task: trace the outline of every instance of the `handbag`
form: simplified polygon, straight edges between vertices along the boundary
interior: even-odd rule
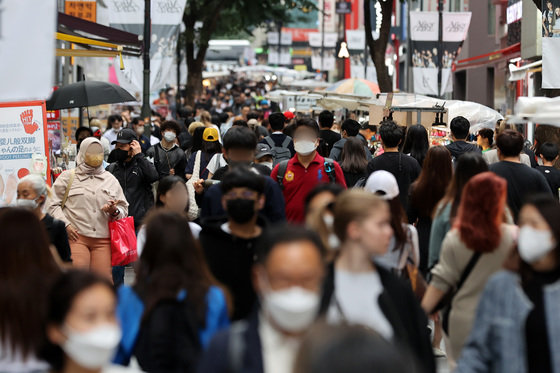
[[[191,177],[186,184],[188,192],[189,201],[188,212],[188,217],[190,221],[196,220],[200,215],[200,210],[196,202],[196,192],[194,186],[194,182],[200,179],[200,174],[201,156],[202,152],[199,151],[196,153],[194,166],[193,173]]]
[[[121,219],[112,221],[109,222],[110,237],[111,243],[111,266],[123,266],[138,260],[137,245],[137,241],[134,226],[134,217],[126,217]]]

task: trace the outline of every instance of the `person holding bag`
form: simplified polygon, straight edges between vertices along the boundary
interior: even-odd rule
[[[95,138],[87,138],[82,143],[76,161],[77,167],[73,170],[63,172],[53,185],[53,195],[46,210],[54,217],[65,222],[74,266],[94,271],[110,279],[112,278],[111,267],[111,244],[109,226],[109,222],[126,217],[128,212],[128,204],[118,180],[109,172],[104,170],[102,166],[103,158],[103,148],[101,142]]]

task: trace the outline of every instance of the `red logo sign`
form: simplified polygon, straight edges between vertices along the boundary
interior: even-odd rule
[[[20,118],[22,123],[24,127],[25,132],[30,135],[34,133],[39,129],[39,125],[38,122],[33,120],[33,109],[29,109],[24,111],[20,114]]]

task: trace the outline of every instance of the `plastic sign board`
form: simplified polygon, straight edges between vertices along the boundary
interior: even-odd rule
[[[352,6],[351,2],[343,1],[341,1],[336,3],[336,14],[348,14],[352,13]]]

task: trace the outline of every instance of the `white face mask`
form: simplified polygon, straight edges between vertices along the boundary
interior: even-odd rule
[[[139,136],[142,136],[143,135],[145,131],[145,127],[143,126],[139,126],[141,127],[137,127],[136,132]]]
[[[31,210],[35,210],[38,206],[38,202],[37,204],[36,200],[22,199],[17,199],[16,202],[16,206],[22,208],[28,209]]]
[[[272,170],[273,166],[273,162],[264,162],[260,164],[263,165],[267,167]]]
[[[98,369],[108,364],[113,357],[117,346],[122,336],[120,328],[116,325],[108,324],[93,329],[86,332],[78,332],[68,327],[64,328],[67,336],[67,340],[61,346],[64,351],[74,362],[83,367],[89,369]]]
[[[315,142],[313,141],[305,140],[301,140],[296,142],[295,141],[294,147],[296,152],[301,155],[305,156],[309,155],[315,151],[316,147],[317,147]]]
[[[283,330],[289,332],[301,332],[310,326],[316,318],[318,313],[320,299],[317,293],[298,287],[292,287],[287,289],[275,291],[269,291],[263,295],[263,308],[276,324]]]
[[[173,142],[176,138],[176,134],[174,132],[170,131],[165,131],[163,135],[164,139],[168,142]]]
[[[548,230],[538,230],[530,226],[526,225],[519,229],[518,245],[519,255],[524,261],[530,264],[535,262],[541,259],[554,249],[556,245],[552,233]]]

